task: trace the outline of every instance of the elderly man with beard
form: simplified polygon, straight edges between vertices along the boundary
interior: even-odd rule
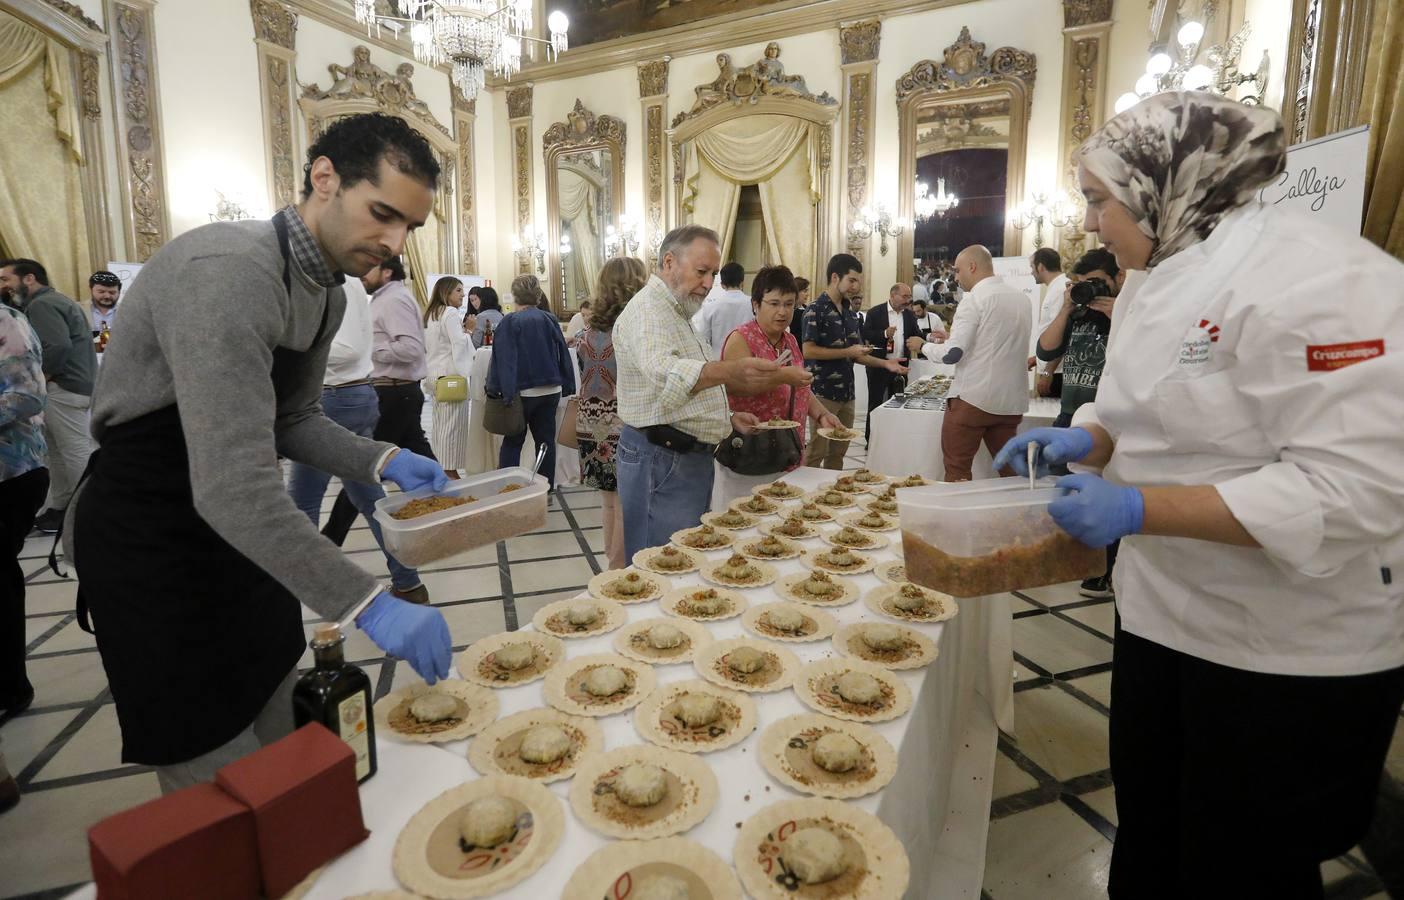
[[[618,402],[622,428],[616,465],[628,557],[641,549],[666,544],[674,531],[698,525],[709,504],[713,483],[712,451],[733,429],[749,434],[759,423],[754,414],[729,412],[723,386],[747,394],[763,393],[783,384],[807,384],[810,376],[797,368],[760,358],[718,361],[690,324],[711,289],[720,261],[719,235],[707,228],[690,224],[671,231],[659,249],[659,269],[625,308],[614,327],[614,346],[618,364]]]

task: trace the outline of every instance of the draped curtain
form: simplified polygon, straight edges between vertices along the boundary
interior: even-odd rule
[[[1404,108],[1404,7],[1397,3],[1377,3],[1366,64],[1361,113],[1363,120],[1372,127],[1367,167],[1367,190],[1364,235],[1398,258],[1404,259]]]
[[[600,187],[578,172],[562,168],[559,172],[558,186],[559,212],[564,230],[568,230],[571,237],[571,252],[566,262],[580,281],[572,287],[577,293],[587,297],[593,293],[598,281],[602,255],[598,211]],[[567,306],[575,304],[575,297],[566,297],[561,300]]]
[[[692,222],[716,228],[722,239],[722,258],[730,255],[741,187],[754,183],[760,191],[766,238],[781,262],[799,275],[812,278],[816,236],[816,208],[820,198],[818,154],[819,130],[808,120],[782,115],[754,115],[730,120],[709,128],[688,143],[684,208]]]
[[[17,18],[0,11],[0,127],[19,151],[0,154],[0,241],[10,253],[39,260],[48,269],[52,283],[59,290],[81,300],[91,264],[79,169],[82,159],[80,119],[67,48]]]

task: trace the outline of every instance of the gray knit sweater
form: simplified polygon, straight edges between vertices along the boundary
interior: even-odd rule
[[[377,582],[322,536],[289,498],[275,457],[279,454],[349,480],[375,482],[377,462],[393,446],[361,438],[324,417],[319,403],[330,344],[342,319],[346,302],[342,287],[322,288],[290,258],[291,297],[282,282],[283,261],[271,220],[211,224],[177,237],[148,261],[122,301],[123,326],[107,347],[92,403],[92,432],[100,444],[107,429],[177,403],[187,447],[195,510],[224,540],[272,576],[311,609],[328,619],[339,619],[373,592]],[[276,383],[270,373],[278,346],[299,352],[298,361]],[[316,339],[325,304],[329,304],[322,336]]]

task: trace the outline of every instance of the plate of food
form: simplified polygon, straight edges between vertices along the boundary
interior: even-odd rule
[[[925,635],[907,627],[877,622],[857,622],[844,627],[833,636],[833,646],[841,655],[859,659],[893,670],[921,668],[931,663],[937,656],[937,645]]]
[[[799,659],[789,650],[775,643],[746,637],[716,641],[698,653],[693,665],[704,679],[725,688],[747,692],[764,693],[782,690],[790,686],[801,666]]]
[[[813,538],[819,536],[819,530],[815,526],[808,524],[796,514],[793,513],[780,522],[772,522],[762,525],[759,530],[762,534],[784,538],[792,541]]]
[[[652,743],[667,749],[690,753],[702,753],[720,750],[744,740],[756,727],[757,715],[754,701],[746,694],[721,687],[704,680],[694,679],[662,686],[634,710],[634,725],[639,734]]]
[[[955,599],[946,594],[928,589],[912,583],[904,582],[886,584],[869,592],[865,599],[865,605],[871,610],[882,615],[905,621],[933,623],[946,621],[958,614],[958,605]]]
[[[737,551],[742,555],[751,559],[770,561],[797,559],[803,552],[798,544],[773,534],[741,544]]]
[[[842,525],[868,532],[889,532],[896,531],[900,525],[899,520],[877,511],[870,510],[864,513],[853,514],[840,519]]]
[[[714,621],[728,619],[741,614],[749,605],[741,594],[724,588],[706,587],[687,587],[672,591],[661,599],[660,606],[667,615],[695,621]]]
[[[874,560],[846,547],[832,547],[826,550],[815,550],[804,555],[803,560],[807,567],[841,575],[855,575],[871,571],[875,565]]]
[[[717,529],[721,529],[729,531],[740,531],[755,527],[759,521],[759,517],[738,511],[734,509],[728,509],[723,511],[704,514],[701,518],[702,523]]]
[[[831,546],[856,550],[877,550],[885,548],[890,544],[889,539],[883,535],[845,525],[839,530],[822,534],[820,538]]]
[[[679,575],[698,571],[702,562],[702,557],[669,544],[661,547],[646,548],[637,552],[633,558],[633,563],[636,568],[664,575]]]
[[[793,420],[778,418],[775,418],[762,422],[755,426],[758,430],[782,430],[801,428],[803,423]]]
[[[742,626],[761,639],[798,643],[818,641],[831,636],[838,627],[833,617],[815,608],[787,602],[774,602],[749,608],[742,616]]]
[[[459,655],[457,664],[459,672],[465,680],[490,688],[508,688],[532,682],[542,677],[565,656],[564,644],[556,636],[536,631],[501,632],[475,641]]]
[[[551,706],[569,715],[598,717],[611,715],[635,707],[655,689],[656,679],[651,665],[613,653],[587,655],[568,660],[549,674],[543,683],[543,695]]]
[[[582,597],[559,600],[542,607],[533,618],[533,626],[538,630],[561,638],[574,639],[586,638],[614,631],[627,621],[627,614],[622,605],[613,601]]]
[[[835,521],[835,514],[828,509],[812,501],[807,501],[793,510],[785,518],[792,516],[800,519],[807,524],[814,525]]]
[[[877,722],[898,718],[910,711],[912,699],[910,690],[896,674],[875,664],[848,657],[820,660],[803,667],[794,679],[795,691],[800,700],[821,714],[852,721]]]
[[[873,729],[860,723],[836,719],[812,713],[802,713],[781,719],[771,724],[761,735],[759,760],[768,773],[787,786],[799,792],[836,799],[850,799],[865,796],[884,788],[896,773],[897,755],[891,744]]]
[[[633,567],[620,570],[607,570],[592,577],[587,585],[588,594],[598,599],[624,604],[633,604],[647,602],[661,597],[672,586],[667,579],[655,572],[641,571]]]
[[[734,554],[725,560],[704,565],[701,570],[701,575],[704,580],[724,587],[739,588],[755,588],[764,587],[774,583],[777,577],[776,569],[765,561],[751,560],[740,554]]]
[[[731,504],[731,509],[744,515],[757,516],[763,517],[777,514],[783,508],[781,504],[762,495],[754,494],[749,498],[735,501]]]
[[[604,751],[604,738],[600,726],[594,719],[568,715],[553,708],[542,707],[525,711],[497,721],[482,731],[469,747],[469,763],[482,775],[513,775],[547,783],[570,778],[583,756]]]
[[[852,495],[836,490],[823,490],[805,497],[806,502],[814,504],[829,510],[831,514],[834,509],[844,510],[856,507],[856,501]]]
[[[915,473],[893,483],[893,487],[897,489],[926,486],[934,483],[919,474]]]
[[[786,576],[781,582],[778,593],[784,598],[810,606],[839,606],[854,602],[859,597],[859,589],[847,581],[820,569]]]
[[[685,663],[691,662],[697,650],[713,641],[710,632],[698,622],[679,617],[646,619],[630,623],[616,633],[613,644],[616,651],[627,657],[654,665]]]
[[[576,869],[563,889],[560,900],[598,900],[602,898],[630,898],[634,900],[688,898],[708,898],[712,900],[741,900],[742,894],[737,877],[730,865],[717,855],[694,841],[678,837],[644,841],[626,841],[610,843],[592,855]]]
[[[381,735],[408,743],[437,743],[460,740],[476,734],[497,718],[499,706],[496,694],[488,688],[462,680],[442,680],[432,686],[421,683],[391,693],[374,703],[373,713],[378,731]]]
[[[818,435],[832,441],[839,442],[849,442],[862,436],[861,433],[845,426],[841,426],[837,428],[820,428],[816,430]]]
[[[905,849],[892,830],[875,816],[843,801],[828,799],[803,799],[776,803],[763,807],[740,827],[732,857],[747,895],[758,900],[785,900],[796,897],[825,897],[852,900],[888,900],[904,896],[910,879],[910,865]]]
[[[705,552],[717,551],[727,549],[733,545],[735,539],[730,531],[704,524],[694,528],[680,530],[671,535],[670,540],[675,545],[689,549]]]
[[[600,834],[624,840],[640,840],[665,837],[684,832],[703,821],[716,803],[719,785],[710,765],[695,755],[668,750],[649,744],[636,744],[590,756],[578,769],[569,791],[571,808],[582,823]]]
[[[776,501],[794,500],[803,496],[805,492],[802,488],[788,483],[783,480],[778,480],[771,483],[754,488],[752,493],[762,495]]]

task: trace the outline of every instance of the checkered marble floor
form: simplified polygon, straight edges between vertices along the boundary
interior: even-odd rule
[[[1117,820],[1106,751],[1113,613],[1112,601],[1081,598],[1074,583],[1015,593],[1016,740],[1002,735],[997,759],[983,898],[990,900],[1079,900],[1103,897]],[[158,795],[156,776],[145,767],[121,765],[117,719],[93,639],[78,628],[73,613],[76,582],[55,577],[45,566],[50,540],[35,537],[25,543],[22,564],[28,578],[26,631],[29,675],[37,690],[34,707],[0,729],[4,752],[24,794],[19,807],[0,817],[0,897],[59,898],[89,878],[85,830],[99,819]],[[596,491],[572,487],[552,496],[547,525],[538,532],[452,558],[421,571],[434,603],[446,616],[458,650],[486,635],[525,624],[542,605],[579,592],[604,563],[600,500]],[[347,657],[368,671],[379,697],[414,678],[407,666],[384,656],[362,633],[348,635]],[[1324,865],[1329,898],[1385,898],[1377,881],[1357,853]],[[344,551],[370,572],[386,576],[385,563],[362,520],[348,538]],[[1404,723],[1401,719],[1389,765],[1404,778]],[[847,462],[849,469],[863,465],[864,448],[855,446]],[[333,484],[323,510],[329,510],[336,490]]]

